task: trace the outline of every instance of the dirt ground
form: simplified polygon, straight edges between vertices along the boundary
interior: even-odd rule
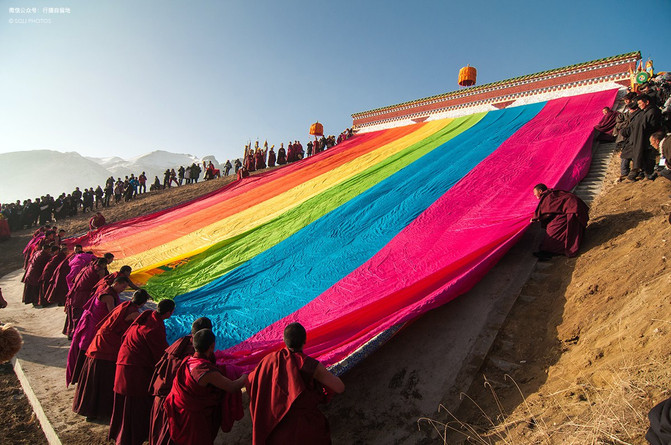
[[[669,359],[671,351],[671,320],[669,259],[671,238],[671,226],[669,222],[671,183],[661,177],[655,181],[616,182],[620,158],[616,155],[612,160],[602,193],[592,205],[585,243],[578,258],[555,258],[543,272],[534,274],[523,290],[498,337],[484,365],[457,412],[433,419],[440,431],[461,430],[447,434],[446,443],[461,443],[468,434],[475,443],[622,444],[645,444],[644,436],[649,424],[647,413],[652,407],[670,396],[671,370]]]
[[[0,398],[3,402],[0,405],[0,416],[3,420],[3,425],[12,425],[8,428],[4,427],[0,428],[0,443],[7,444],[24,444],[28,445],[37,444],[46,444],[47,442],[38,422],[15,374],[10,363],[0,364]]]
[[[649,408],[669,396],[671,337],[671,308],[668,291],[671,280],[667,267],[671,229],[669,222],[671,183],[663,179],[640,182],[615,182],[619,159],[615,156],[602,193],[593,204],[585,243],[580,256],[573,259],[555,258],[526,284],[488,356],[486,362],[457,412],[419,421],[421,428],[454,429],[468,433],[474,443],[544,443],[553,444],[616,443],[643,444]],[[66,444],[104,443],[105,425],[88,424],[71,413],[72,390],[62,390],[62,382],[45,382],[34,391],[51,405],[61,406],[63,418],[52,422]],[[159,192],[103,212],[110,222],[169,207],[222,186],[226,179]],[[21,251],[30,236],[25,232],[0,245],[0,277],[21,267]],[[43,323],[62,324],[59,308],[36,309],[34,319],[22,321],[37,331]],[[86,230],[88,215],[58,223],[71,234]],[[63,356],[64,341],[43,333],[45,345],[50,354]],[[5,443],[3,434],[19,430],[25,422],[0,411],[3,419],[11,419],[11,426],[3,423],[0,442]],[[46,359],[34,351],[26,351],[32,361],[23,366],[49,366]],[[456,444],[465,441],[464,433],[447,433],[444,443]],[[12,305],[17,304],[15,295],[8,308],[0,312],[0,320],[8,319]],[[2,278],[2,283],[17,279],[14,272]]]

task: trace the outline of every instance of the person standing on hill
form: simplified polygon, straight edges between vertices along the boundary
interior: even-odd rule
[[[166,299],[159,302],[157,311],[146,311],[136,318],[125,334],[117,357],[114,382],[114,402],[108,439],[116,441],[117,445],[140,445],[149,438],[150,415],[153,399],[150,393],[150,383],[155,366],[168,346],[164,321],[172,316],[175,306],[174,301]]]
[[[661,129],[661,111],[656,107],[651,105],[651,99],[644,94],[637,97],[637,104],[640,111],[633,116],[630,127],[630,134],[628,142],[631,146],[633,165],[632,170],[628,176],[628,180],[636,180],[642,178],[644,174],[647,179],[654,179],[653,175],[654,171],[655,152],[650,146],[649,139],[652,134]]]
[[[228,176],[230,171],[232,167],[230,160],[227,160],[224,166],[224,176]]]
[[[67,295],[65,306],[66,318],[63,332],[71,341],[85,307],[89,300],[93,295],[93,290],[97,282],[107,274],[108,259],[104,258],[100,258],[95,260],[82,269],[77,275],[74,281],[73,286]]]
[[[121,303],[100,323],[85,353],[85,359],[79,377],[73,403],[73,411],[78,414],[86,416],[88,421],[98,418],[110,418],[112,414],[114,395],[113,389],[117,355],[119,351],[125,331],[140,314],[140,309],[146,302],[148,298],[147,292],[143,290],[134,292],[132,300]]]
[[[144,170],[138,178],[139,187],[138,188],[138,194],[146,193],[147,191],[146,186],[147,178],[145,173]]]
[[[281,145],[279,149],[278,148],[277,159],[277,164],[280,165],[285,165],[287,162],[287,156],[285,148],[283,147],[283,143],[281,143]]]
[[[212,325],[211,320],[205,317],[201,317],[192,323],[191,334],[180,338],[167,348],[159,361],[156,365],[152,377],[150,385],[150,393],[154,398],[151,413],[151,418],[149,434],[149,439],[150,445],[169,445],[171,442],[163,406],[165,399],[170,392],[177,370],[185,358],[194,354],[195,351],[192,343],[193,335],[203,329],[212,329]]]
[[[122,292],[128,287],[129,281],[126,277],[117,277],[111,286],[105,286],[95,291],[90,299],[85,306],[79,322],[74,332],[66,363],[66,387],[71,383],[77,383],[79,380],[80,373],[85,360],[85,354],[97,330],[98,324],[121,303],[119,295]]]
[[[117,178],[117,182],[116,182],[114,190],[115,204],[116,204],[120,203],[123,195],[124,189],[124,185],[123,180],[122,182],[120,178]]]
[[[94,192],[95,196],[95,208],[98,209],[100,205],[104,204],[103,203],[103,199],[104,193],[101,186],[99,185],[98,185]]]
[[[164,171],[163,185],[163,189],[171,187],[170,186],[170,169],[166,169],[165,173]]]
[[[330,444],[330,428],[327,420],[318,407],[319,403],[325,402],[329,393],[343,393],[345,386],[341,379],[331,373],[319,362],[303,353],[307,335],[304,327],[298,323],[291,323],[284,329],[284,342],[286,347],[265,356],[249,376],[248,392],[250,401],[250,412],[253,424],[253,445],[291,444]]]
[[[226,369],[222,370],[214,361],[215,336],[210,329],[201,329],[193,335],[194,354],[183,361],[178,369],[171,389],[164,403],[170,437],[175,444],[190,444],[209,445],[213,444],[220,428],[224,431],[229,431],[234,421],[243,418],[241,389],[247,381],[247,375],[243,374],[236,378]],[[231,410],[222,410],[232,405],[238,407]],[[228,399],[225,393],[233,398]]]
[[[194,163],[193,163],[191,167],[191,178],[192,182],[197,183],[199,177],[202,170],[200,166],[198,164]]]
[[[274,151],[274,146],[273,144],[270,148],[268,155],[268,167],[271,168],[275,167],[276,163],[276,154]]]
[[[662,168],[659,172],[659,175],[667,179],[671,180],[671,171],[669,168],[669,162],[671,162],[671,137],[663,131],[654,132],[650,137],[650,145],[659,152],[661,157],[665,160]]]
[[[546,233],[538,251],[533,254],[543,261],[548,261],[553,255],[564,255],[568,257],[573,257],[577,255],[589,217],[589,209],[585,203],[574,194],[566,191],[549,189],[546,185],[541,183],[535,186],[533,190],[534,195],[539,201],[531,222],[539,221]]]
[[[183,183],[185,175],[185,170],[184,166],[180,166],[178,169],[177,174],[178,172],[178,184],[180,187]]]
[[[185,181],[186,184],[191,184],[192,180],[191,179],[191,167],[186,166],[184,175]]]

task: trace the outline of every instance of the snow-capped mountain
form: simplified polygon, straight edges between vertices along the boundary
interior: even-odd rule
[[[164,170],[203,162],[194,155],[173,153],[159,150],[126,160],[119,157],[98,158],[82,156],[75,152],[62,152],[50,150],[35,150],[0,154],[0,163],[3,167],[4,174],[0,176],[0,202],[6,203],[30,198],[32,199],[48,194],[55,197],[64,192],[69,193],[76,187],[85,188],[101,186],[109,176],[123,179],[131,174],[138,175],[144,171],[150,183],[153,182],[154,176],[158,176],[162,182]],[[213,156],[206,156],[207,161],[212,160],[216,167],[219,164]]]

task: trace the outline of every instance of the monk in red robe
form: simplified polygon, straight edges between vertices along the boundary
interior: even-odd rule
[[[268,155],[268,167],[272,168],[275,167],[277,157],[275,152],[274,151],[274,146],[271,146]]]
[[[90,264],[98,259],[96,255],[90,252],[82,252],[81,254],[75,255],[69,259],[69,272],[66,277],[66,281],[68,288],[68,292],[73,288],[75,279],[76,279],[79,273],[83,269]]]
[[[193,335],[194,355],[183,360],[177,372],[170,392],[164,403],[171,439],[176,445],[189,445],[193,444],[206,445],[213,444],[215,439],[222,424],[222,406],[224,391],[235,394],[241,402],[241,388],[247,383],[247,375],[243,374],[235,380],[230,379],[223,374],[217,366],[214,359],[215,336],[210,329],[201,329]],[[242,418],[242,407],[240,402],[238,415],[237,420]]]
[[[279,149],[278,148],[277,159],[277,164],[279,165],[283,165],[287,163],[287,156],[285,148],[283,147],[283,143],[281,143],[281,145]]]
[[[345,388],[343,382],[336,376],[331,373],[318,361],[306,355],[302,351],[306,341],[306,331],[300,323],[291,323],[284,329],[284,340],[286,347],[264,357],[249,377],[248,391],[250,400],[250,412],[253,424],[253,445],[290,444],[331,444],[328,421],[318,408],[318,404],[325,401],[328,392],[342,393]]]
[[[124,277],[128,279],[129,287],[135,290],[139,290],[141,288],[130,280],[130,276],[132,272],[132,267],[125,265],[120,268],[119,271],[111,273],[105,276],[96,284],[94,288],[94,292],[103,287],[112,285],[113,282],[119,277]]]
[[[255,156],[254,151],[250,149],[249,153],[248,153],[246,162],[245,166],[246,166],[248,171],[250,172],[255,171]]]
[[[245,166],[243,166],[238,170],[237,175],[237,180],[239,181],[250,176],[249,172]]]
[[[47,293],[50,284],[55,274],[55,272],[58,266],[67,256],[67,246],[62,245],[51,258],[45,267],[38,281],[39,283],[40,289],[38,301],[38,305],[43,306],[47,306],[49,303],[47,299]]]
[[[265,151],[264,151],[260,149],[256,151],[255,156],[255,169],[258,170],[264,169],[266,168],[265,155]]]
[[[132,300],[121,303],[101,322],[86,352],[86,357],[79,378],[75,393],[73,404],[73,412],[86,416],[88,421],[98,418],[111,418],[114,396],[113,388],[117,357],[122,341],[123,335],[132,322],[139,316],[141,307],[145,304],[149,295],[145,290],[138,290],[133,295]]]
[[[149,440],[150,445],[167,445],[171,444],[168,426],[165,420],[165,413],[163,409],[163,404],[172,387],[173,380],[180,365],[185,358],[192,355],[195,352],[192,344],[192,335],[202,329],[212,329],[212,324],[209,318],[201,317],[192,323],[191,335],[188,335],[177,340],[167,348],[164,354],[156,365],[150,384],[150,392],[154,398],[151,413],[150,433]]]
[[[594,128],[596,132],[597,141],[598,140],[607,142],[611,142],[615,141],[615,137],[613,135],[613,131],[615,127],[618,114],[620,114],[616,111],[612,110],[608,107],[604,107],[602,111],[603,113],[603,117],[600,121]]]
[[[539,251],[533,254],[540,259],[546,261],[554,255],[564,255],[568,257],[573,257],[577,255],[589,218],[588,214],[589,209],[585,203],[573,193],[559,190],[548,189],[545,184],[537,184],[533,191],[539,202],[531,221],[539,221],[546,232]]]
[[[65,307],[66,317],[63,333],[71,340],[83,311],[85,305],[93,295],[93,289],[99,280],[106,275],[107,269],[107,260],[103,258],[99,258],[81,270],[75,279],[71,291],[67,294]]]
[[[70,267],[69,263],[70,259],[79,254],[82,253],[82,245],[75,245],[75,249],[73,253],[69,254],[56,268],[48,286],[47,290],[45,294],[45,298],[49,304],[56,304],[60,307],[65,305],[66,296],[69,290],[67,284],[66,278],[70,271]]]
[[[287,162],[290,163],[296,161],[295,145],[290,142],[288,145],[287,150]]]
[[[85,360],[85,354],[97,330],[98,325],[115,307],[121,303],[119,295],[122,292],[128,287],[129,281],[126,277],[118,277],[111,285],[98,288],[94,293],[93,297],[86,303],[80,320],[74,332],[67,359],[66,372],[66,387],[72,382],[77,383],[79,379],[79,375]]]
[[[119,445],[139,445],[148,439],[149,431],[150,415],[153,399],[148,390],[155,366],[167,348],[166,333],[164,321],[172,315],[175,305],[173,301],[165,299],[160,302],[156,311],[145,311],[136,319],[126,332],[117,358],[114,385],[114,403],[112,417],[110,423],[109,439],[114,441]]]
[[[24,291],[22,301],[26,304],[33,304],[33,306],[39,306],[40,284],[40,278],[51,258],[60,250],[58,246],[44,244],[40,250],[36,251],[28,265],[24,279]]]
[[[44,246],[51,244],[55,241],[55,231],[51,230],[45,230],[41,228],[34,233],[32,238],[24,249],[23,251],[24,259],[24,270],[27,270],[31,260],[37,251],[42,250]],[[21,281],[23,282],[25,278],[25,274]]]
[[[89,223],[89,230],[92,231],[98,230],[98,229],[106,224],[106,221],[104,217],[101,212],[97,212],[94,216],[90,218]]]

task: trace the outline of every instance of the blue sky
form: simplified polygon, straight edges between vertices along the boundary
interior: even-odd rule
[[[656,70],[671,70],[671,48],[660,24],[655,32],[653,17],[671,17],[671,0],[646,1],[644,20],[638,23],[629,1],[566,1],[560,2],[516,1],[278,1],[72,0],[36,1],[0,1],[0,152],[46,149],[78,152],[86,156],[128,158],[159,149],[202,156],[213,154],[220,160],[240,156],[246,141],[260,139],[276,145],[297,139],[307,142],[309,125],[318,119],[332,135],[351,125],[351,113],[459,89],[456,83],[459,68],[468,64],[478,68],[478,85],[640,49],[644,58],[653,57]],[[42,7],[70,8],[70,14],[42,14]],[[9,8],[37,8],[38,14],[10,13]],[[46,20],[51,23],[20,23],[31,19]]]

